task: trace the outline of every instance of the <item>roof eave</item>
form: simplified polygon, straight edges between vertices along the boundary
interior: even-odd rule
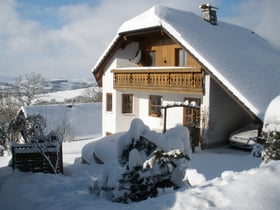
[[[127,37],[130,36],[142,34],[152,32],[161,30],[163,28],[160,26],[154,26],[152,27],[144,28],[121,32],[116,35],[107,48],[99,59],[96,63],[96,64],[92,69],[93,76],[95,77],[97,83],[101,88],[102,86],[102,77],[104,70],[104,69],[112,55],[119,49],[124,41],[126,41]]]
[[[97,83],[101,88],[102,86],[102,80],[103,70],[106,65],[106,64],[110,57],[111,53],[112,52],[114,47],[120,38],[120,36],[118,33],[113,39],[109,45],[105,50],[98,60],[97,61],[95,65],[92,69],[93,76],[95,77]]]

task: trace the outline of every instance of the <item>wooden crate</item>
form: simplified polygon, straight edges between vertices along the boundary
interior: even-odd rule
[[[52,173],[56,174],[59,173],[63,173],[62,145],[62,143],[30,143],[26,144],[12,144],[12,165],[13,169],[18,169],[23,172],[33,172]]]

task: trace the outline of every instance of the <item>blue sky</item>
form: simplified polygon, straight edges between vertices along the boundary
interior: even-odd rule
[[[33,72],[41,73],[45,78],[92,78],[91,69],[99,57],[115,35],[117,30],[124,21],[141,13],[155,5],[159,4],[179,9],[191,11],[200,15],[199,5],[206,0],[143,0],[139,1],[133,0],[0,0],[0,48],[5,50],[0,50],[0,76],[18,76]],[[218,20],[224,21],[247,27],[280,46],[279,28],[275,26],[275,20],[279,20],[278,13],[280,6],[280,0],[207,0],[208,3],[215,4],[218,8]]]
[[[99,4],[101,0],[17,0],[18,4],[17,9],[18,12],[23,18],[35,20],[39,22],[46,27],[51,28],[58,28],[62,26],[65,24],[62,19],[61,21],[57,15],[56,10],[61,7],[72,6],[86,5],[89,7],[95,7]]]
[[[59,28],[65,23],[57,17],[55,12],[55,8],[59,7],[70,6],[77,6],[82,4],[91,7],[96,7],[103,0],[46,0],[18,0],[18,6],[17,10],[23,18],[32,19],[38,21],[43,25],[50,28]],[[232,17],[236,15],[234,10],[235,6],[239,4],[241,0],[225,0],[223,1],[219,1],[217,5],[221,8],[218,11],[221,18],[228,17]]]

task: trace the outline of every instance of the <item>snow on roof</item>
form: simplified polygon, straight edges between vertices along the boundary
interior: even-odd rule
[[[70,138],[64,140],[69,140],[76,139],[74,140],[96,137],[96,134],[101,136],[100,126],[95,126],[96,123],[100,124],[101,120],[101,103],[96,103],[92,104],[88,103],[89,104],[60,105],[40,105],[26,106],[21,108],[22,112],[24,113],[25,117],[32,116],[40,114],[44,118],[46,122],[46,127],[44,131],[46,135],[47,134],[52,131],[56,131],[58,130],[65,129],[65,138]]]
[[[280,132],[280,95],[279,95],[271,101],[266,111],[264,119],[264,127],[263,131],[266,132],[272,132],[276,131]]]
[[[119,29],[118,34],[111,43],[112,45],[120,35],[128,32],[146,29],[156,27],[161,27],[174,37],[177,41],[192,53],[208,70],[215,77],[227,88],[251,111],[263,121],[265,111],[270,101],[280,93],[280,49],[250,30],[242,27],[222,22],[217,25],[212,25],[195,14],[191,12],[183,11],[161,6],[155,6],[147,11],[123,23]],[[93,70],[98,67],[112,46],[109,46],[97,63]]]
[[[129,31],[133,31],[145,28],[150,28],[163,25],[162,24],[162,19],[160,15],[159,15],[164,7],[160,6],[155,6],[143,13],[123,23],[121,27],[119,28],[118,33],[128,32]]]

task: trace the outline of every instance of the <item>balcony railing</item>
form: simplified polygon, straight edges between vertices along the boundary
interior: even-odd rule
[[[204,73],[201,69],[193,68],[171,67],[167,68],[163,67],[153,67],[151,68],[124,68],[112,70],[114,74],[114,89],[124,89],[141,90],[145,89],[147,91],[156,91],[173,92],[182,93],[203,94]]]

